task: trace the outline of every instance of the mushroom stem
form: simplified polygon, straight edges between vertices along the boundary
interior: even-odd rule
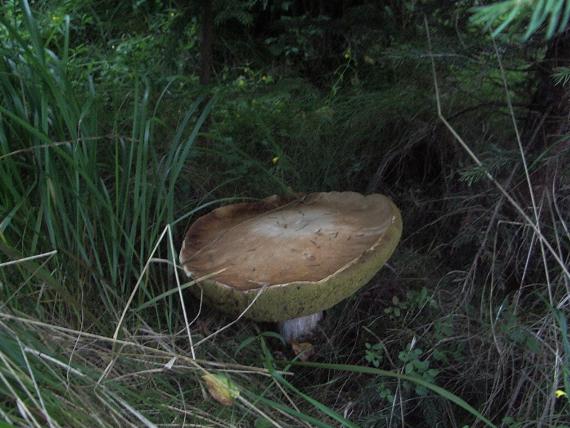
[[[323,311],[322,311],[302,317],[282,321],[278,323],[280,333],[288,343],[297,342],[308,337],[312,334],[319,322],[323,317]]]

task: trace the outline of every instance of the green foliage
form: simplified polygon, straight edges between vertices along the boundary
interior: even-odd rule
[[[166,225],[172,223],[181,213],[175,202],[180,183],[179,179],[199,129],[208,114],[209,106],[199,115],[198,102],[188,106],[180,123],[167,145],[153,144],[155,134],[162,126],[156,115],[166,92],[152,106],[150,86],[141,81],[135,82],[133,96],[128,100],[131,105],[132,122],[126,128],[120,115],[103,127],[98,118],[108,120],[95,85],[85,82],[80,97],[67,77],[66,69],[68,56],[65,52],[61,58],[46,49],[33,15],[25,15],[26,37],[21,38],[16,28],[4,20],[1,25],[13,37],[1,46],[4,60],[0,64],[0,97],[7,101],[1,106],[0,141],[2,152],[0,180],[3,251],[6,255],[31,254],[53,249],[59,250],[57,265],[61,268],[63,288],[75,283],[84,284],[86,294],[102,299],[108,310],[112,310],[128,291],[133,281],[140,275],[154,245]],[[18,62],[8,61],[9,57],[20,57]],[[76,305],[73,310],[79,313],[81,309]]]
[[[292,362],[292,366],[301,366],[325,369],[334,370],[341,370],[356,373],[373,374],[408,381],[412,383],[426,388],[455,404],[461,407],[472,415],[479,419],[488,426],[495,427],[494,424],[478,412],[462,399],[456,396],[452,393],[419,377],[406,375],[374,368],[353,365],[305,362]]]
[[[395,403],[396,398],[391,388],[384,382],[379,382],[377,386],[380,399],[385,401],[391,405]]]
[[[419,291],[409,289],[406,293],[406,298],[402,300],[396,296],[392,296],[391,305],[384,309],[384,313],[393,321],[399,319],[404,315],[425,309],[436,308],[437,305],[433,297],[429,295],[429,291],[426,287],[422,287]]]
[[[421,359],[424,352],[419,348],[412,348],[409,346],[404,350],[399,352],[398,358],[403,365],[403,372],[408,375],[423,379],[430,384],[434,384],[436,376],[440,372],[436,369],[430,368],[430,361]],[[374,367],[379,368],[385,360],[384,355],[384,345],[380,343],[375,344],[365,343],[365,360]],[[392,390],[388,384],[382,381],[378,383],[378,390],[381,399],[386,400],[392,404],[394,400],[394,395]],[[419,396],[423,396],[427,395],[428,391],[423,385],[413,385],[407,382],[403,382],[403,387],[405,391],[410,391],[413,387],[415,393]]]
[[[383,349],[383,345],[379,343],[375,344],[371,344],[367,342],[365,345],[366,348],[365,353],[365,360],[374,367],[378,368],[383,361],[383,357],[382,353]]]
[[[524,32],[523,40],[527,40],[535,33],[546,26],[545,36],[547,39],[552,38],[555,34],[563,32],[566,28],[570,19],[570,1],[566,0],[559,0],[555,1],[547,0],[505,0],[488,5],[475,8],[472,19],[475,24],[481,25],[488,29],[495,27],[492,32],[493,36],[496,36],[508,29],[514,32]]]
[[[513,164],[516,154],[511,150],[507,150],[494,144],[489,143],[485,152],[481,154],[482,165],[474,165],[459,171],[460,180],[471,186],[482,180],[487,179],[487,174],[489,173],[494,176],[496,176],[501,173],[504,168]]]
[[[215,16],[215,25],[221,25],[233,19],[237,20],[241,25],[248,26],[252,25],[254,20],[254,16],[251,12],[251,10],[260,0],[243,0],[239,1],[221,0],[217,0],[214,2]]]
[[[281,18],[282,24],[286,30],[277,36],[265,38],[265,42],[270,52],[274,57],[284,57],[291,61],[313,61],[318,60],[320,53],[318,47],[317,41],[324,36],[325,32],[322,25],[330,19],[322,15],[312,20],[308,15],[303,15],[299,17],[291,17],[285,16]]]
[[[570,81],[570,67],[559,67],[554,70],[552,77],[556,85],[567,86]]]
[[[404,365],[404,374],[414,376],[420,378],[431,384],[435,384],[435,379],[439,371],[436,369],[430,368],[430,362],[427,360],[423,360],[420,358],[423,354],[423,350],[419,348],[412,348],[411,346],[405,350],[400,352],[398,358]],[[414,390],[417,395],[421,396],[425,396],[428,392],[427,388],[422,385],[416,385]],[[404,389],[409,388],[408,384],[404,383]]]

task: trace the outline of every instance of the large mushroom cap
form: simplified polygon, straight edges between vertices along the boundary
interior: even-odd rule
[[[187,232],[180,255],[180,260],[187,274],[197,278],[223,269],[222,273],[200,283],[205,299],[223,311],[236,314],[241,313],[261,291],[259,296],[245,316],[258,321],[279,321],[303,316],[329,308],[350,295],[368,282],[392,254],[401,236],[402,225],[399,209],[386,197],[379,194],[363,195],[352,192],[331,192],[327,193],[314,193],[294,198],[270,197],[256,203],[242,203],[219,208],[198,219]]]

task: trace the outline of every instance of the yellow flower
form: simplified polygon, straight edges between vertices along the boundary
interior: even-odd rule
[[[556,398],[567,397],[567,393],[565,391],[561,390],[556,390],[555,393]]]
[[[346,59],[350,59],[352,55],[351,50],[350,48],[347,48],[344,53],[344,58]]]
[[[277,156],[276,156],[272,158],[272,164],[275,165],[278,163],[280,158]]]

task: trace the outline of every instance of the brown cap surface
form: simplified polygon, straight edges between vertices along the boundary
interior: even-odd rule
[[[251,290],[265,285],[269,286],[297,282],[316,282],[328,277],[349,264],[373,247],[393,224],[399,214],[389,199],[382,195],[374,194],[366,196],[351,192],[332,192],[311,194],[294,200],[272,197],[256,203],[237,204],[219,208],[202,217],[195,222],[187,233],[179,259],[188,273],[196,277],[224,269],[223,273],[216,276],[216,281],[239,290]]]

